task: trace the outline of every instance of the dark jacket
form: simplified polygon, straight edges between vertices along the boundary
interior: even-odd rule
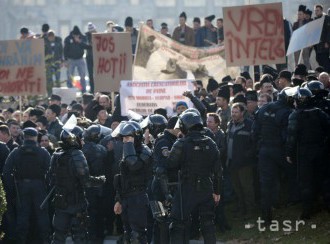
[[[65,60],[70,59],[80,59],[82,58],[84,54],[84,50],[90,48],[90,45],[87,44],[87,40],[86,36],[82,35],[80,35],[80,38],[81,42],[75,42],[72,32],[71,31],[70,35],[65,38],[64,43],[64,56]]]
[[[228,152],[228,144],[230,139],[233,139],[232,146],[232,158],[230,163],[229,161],[229,168],[237,168],[248,165],[253,164],[256,162],[254,151],[254,147],[252,141],[251,131],[253,122],[249,119],[246,118],[242,123],[238,125],[234,133],[230,132],[233,126],[233,121],[229,122],[226,135],[226,152]]]
[[[195,36],[194,32],[192,28],[186,25],[185,26],[184,35],[182,38],[181,33],[181,27],[179,26],[175,28],[172,37],[172,39],[181,43],[188,46],[194,46],[195,44]],[[183,42],[181,41],[184,40]]]
[[[212,45],[211,43],[217,44],[217,29],[213,26],[210,28],[206,28],[204,25],[203,27],[199,28],[195,37],[196,38],[195,42],[195,46],[198,47],[207,47]],[[205,41],[206,40],[208,41]]]
[[[12,151],[20,145],[12,139],[14,138],[11,138],[6,144],[10,151]]]
[[[61,135],[63,125],[61,121],[57,118],[56,119],[56,120],[52,122],[49,123],[47,130],[49,134],[55,136],[58,142],[60,139],[60,133]]]
[[[89,47],[86,51],[86,60],[91,60],[92,62],[93,58],[92,42],[92,33],[90,32],[86,32],[85,34],[87,41],[87,43],[86,43]]]
[[[8,156],[10,152],[6,144],[2,142],[0,142],[0,172],[2,175],[3,167]]]
[[[326,42],[329,46],[330,44],[330,16],[326,15],[324,17],[324,21],[323,28],[321,34],[320,42],[316,45],[316,50],[318,53],[322,53],[324,52],[329,53],[329,48],[325,48],[325,44]],[[320,18],[318,17],[314,18],[316,19]]]
[[[297,21],[293,23],[292,29],[293,31],[297,30],[297,29],[307,23],[306,22],[304,19],[302,22]]]
[[[45,61],[48,62],[58,62],[62,61],[63,57],[63,49],[62,40],[61,38],[56,36],[54,41],[52,42],[51,42],[47,39],[45,39]]]
[[[4,184],[6,191],[6,193],[12,197],[15,195],[14,182],[13,174],[14,176],[15,174],[16,180],[25,179],[30,179],[37,180],[41,181],[45,179],[48,170],[50,165],[50,156],[46,149],[39,147],[35,141],[25,140],[22,146],[14,149],[9,155],[5,163],[3,170],[3,174]],[[24,163],[31,163],[30,157],[27,161],[22,160],[22,157],[26,157],[24,153],[24,156],[22,150],[23,147],[28,147],[33,148],[33,153],[35,154],[35,158],[34,165],[31,165],[29,169],[26,164],[24,168]]]

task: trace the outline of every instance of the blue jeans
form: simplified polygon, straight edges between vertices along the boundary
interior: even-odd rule
[[[82,91],[83,93],[86,92],[86,83],[85,79],[86,71],[86,66],[85,62],[83,58],[79,59],[68,59],[68,75],[67,86],[68,88],[72,88],[73,87],[72,83],[74,75],[75,68],[77,67],[78,73],[80,77],[80,82],[82,87]]]

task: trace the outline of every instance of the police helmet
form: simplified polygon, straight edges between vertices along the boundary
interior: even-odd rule
[[[307,83],[307,88],[311,91],[313,95],[317,96],[326,97],[328,95],[328,91],[326,90],[325,89],[324,84],[321,82],[317,80],[313,80],[313,81]]]
[[[182,133],[185,134],[189,131],[192,130],[201,130],[203,127],[203,122],[201,116],[193,112],[187,112],[179,116],[179,127]]]
[[[75,126],[71,131],[72,135],[73,133],[77,138],[82,139],[84,130],[80,127],[79,126]]]
[[[311,100],[311,99],[313,95],[311,91],[309,89],[305,88],[299,88],[297,91],[297,92],[294,97],[294,98],[296,102],[298,107],[306,105],[308,105]]]
[[[138,123],[134,121],[126,121],[121,127],[119,133],[119,135],[123,137],[127,136],[131,136],[135,138],[133,139],[138,142],[141,142],[143,137],[143,131],[139,123]]]
[[[167,126],[168,122],[166,118],[162,115],[158,114],[152,114],[154,115],[150,115],[148,119],[148,128],[151,135],[155,138],[156,138],[158,134],[164,131],[164,130]]]
[[[98,143],[101,138],[101,130],[100,125],[90,125],[83,133],[83,137],[85,141],[93,142]]]
[[[283,88],[279,94],[278,95],[278,100],[283,102],[290,106],[293,106],[294,99],[293,98],[299,88],[300,87],[296,86],[294,87],[287,87]]]
[[[315,91],[319,90],[324,89],[324,84],[321,82],[317,80],[314,80],[307,83],[307,87],[313,94],[313,91]]]
[[[199,111],[195,108],[190,108],[186,109],[186,110],[182,112],[182,114],[185,113],[191,112],[196,114],[200,116],[201,115]]]
[[[62,143],[61,143],[63,148],[81,148],[81,143],[79,138],[74,134],[65,130],[62,130],[60,137]]]

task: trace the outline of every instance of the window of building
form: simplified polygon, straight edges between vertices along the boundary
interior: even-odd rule
[[[155,0],[155,2],[156,6],[161,7],[172,7],[176,5],[176,0],[165,0],[167,1],[161,0]]]
[[[233,2],[232,0],[214,0],[214,5],[217,6],[223,7],[224,6],[233,6]],[[236,2],[234,5],[240,5],[244,4],[244,1],[239,1],[241,2]]]
[[[115,0],[84,0],[84,4],[89,5],[112,5],[116,4],[117,1]]]
[[[59,4],[61,5],[65,5],[69,3],[69,0],[59,0]]]
[[[206,4],[206,0],[196,0],[192,1],[190,0],[184,0],[184,6],[189,7],[196,7],[205,6]]]
[[[139,5],[140,1],[138,0],[130,0],[131,5]]]
[[[13,1],[14,5],[32,6],[39,5],[45,5],[45,0],[15,0]]]

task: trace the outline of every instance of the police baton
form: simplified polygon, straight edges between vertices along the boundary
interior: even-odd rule
[[[46,204],[50,198],[53,193],[55,189],[55,187],[54,185],[48,194],[43,201],[40,206],[40,209],[43,210]]]

